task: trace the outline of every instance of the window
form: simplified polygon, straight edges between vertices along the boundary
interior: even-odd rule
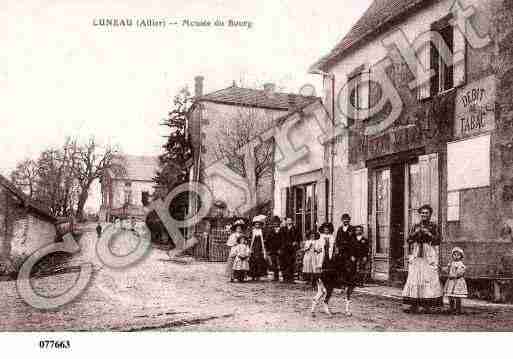
[[[433,24],[432,29],[440,34],[440,38],[435,39],[429,48],[431,53],[431,67],[435,72],[431,82],[432,93],[436,94],[444,92],[461,85],[465,82],[466,66],[465,62],[466,58],[466,44],[464,35],[456,28],[449,24],[452,17],[448,16],[437,23]],[[441,50],[445,47],[441,44],[437,43],[437,41],[443,41],[449,50],[449,56],[445,59],[441,54]]]
[[[132,190],[130,181],[125,183],[124,194],[124,205],[131,205],[132,203]]]
[[[303,234],[303,236],[309,231],[317,228],[317,214],[318,208],[317,188],[316,183],[309,183],[311,184],[299,185],[288,188],[287,193],[287,210],[286,208],[287,217],[293,218],[296,226]],[[291,216],[287,215],[292,212]]]
[[[353,76],[348,79],[351,81],[356,81],[355,87],[350,95],[350,99],[352,106],[356,110],[360,111],[357,113],[351,113],[351,111],[348,111],[348,115],[354,120],[359,119],[366,119],[367,115],[366,110],[369,110],[370,104],[370,70],[360,72]]]

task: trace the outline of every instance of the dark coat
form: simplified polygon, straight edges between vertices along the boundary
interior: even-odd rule
[[[332,258],[330,260],[329,255],[329,243],[327,240],[324,246],[324,254],[322,266],[322,272],[339,272],[340,268],[340,250],[338,246],[336,240],[335,242],[333,250]]]
[[[295,254],[296,251],[300,248],[301,236],[300,232],[299,232],[294,225],[291,229],[284,227],[281,228],[279,233],[280,239],[280,249],[283,255]]]
[[[279,252],[281,245],[281,237],[280,232],[277,233],[274,229],[270,229],[264,234],[265,244],[268,254],[273,255],[277,255]]]
[[[338,230],[336,236],[336,243],[339,249],[340,255],[340,260],[345,260],[355,255],[354,250],[355,252],[354,243],[355,239],[354,228],[353,226],[349,225],[347,231],[344,231],[342,225]]]

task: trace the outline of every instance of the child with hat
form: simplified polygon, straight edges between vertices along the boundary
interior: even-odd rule
[[[449,313],[462,314],[462,307],[461,309],[462,298],[466,298],[468,295],[467,285],[464,277],[465,271],[465,266],[463,262],[464,254],[463,250],[458,247],[452,248],[451,254],[452,260],[449,265],[449,276],[444,289],[444,294],[449,298],[450,308]]]

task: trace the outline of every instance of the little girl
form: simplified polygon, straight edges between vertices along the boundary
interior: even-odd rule
[[[248,240],[245,236],[240,236],[237,240],[237,245],[233,246],[230,252],[229,257],[233,258],[233,274],[235,278],[240,282],[244,282],[248,271],[249,271],[249,265],[250,249],[248,245]]]
[[[466,298],[468,294],[466,282],[464,278],[465,270],[465,266],[463,262],[464,254],[463,250],[458,247],[454,247],[451,252],[452,260],[449,265],[449,277],[445,285],[444,294],[449,298],[450,306],[449,313],[462,314],[462,310],[461,306],[462,298]]]
[[[325,223],[319,228],[320,234],[320,239],[315,241],[314,248],[315,257],[314,264],[314,272],[315,282],[317,286],[317,292],[312,300],[311,315],[315,316],[316,307],[322,303],[322,309],[326,314],[331,316],[331,312],[328,305],[332,293],[337,283],[337,279],[338,275],[337,270],[337,261],[338,255],[334,235],[333,237],[334,227],[332,223]]]
[[[315,243],[319,238],[318,232],[312,231],[307,233],[307,240],[305,241],[303,250],[304,254],[303,258],[302,267],[303,277],[308,283],[312,283],[314,285],[313,277],[315,264]]]

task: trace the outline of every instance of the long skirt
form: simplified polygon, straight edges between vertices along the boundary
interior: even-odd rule
[[[253,278],[258,278],[263,276],[267,276],[267,266],[268,268],[267,262],[263,256],[264,255],[251,255],[250,259],[249,260],[249,271],[248,275]]]
[[[307,274],[314,273],[315,263],[315,255],[312,251],[308,251],[304,254],[302,264],[302,272]]]
[[[229,278],[233,278],[233,269],[234,257],[228,257],[225,270],[225,275]]]
[[[409,265],[408,272],[408,277],[402,293],[404,304],[423,306],[426,307],[440,306],[443,304],[442,297],[443,296],[442,289],[439,277],[438,269],[436,265],[430,265],[428,261],[425,257],[419,257],[412,260]]]

